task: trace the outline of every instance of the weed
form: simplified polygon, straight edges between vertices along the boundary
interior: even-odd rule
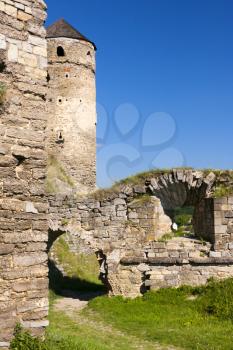
[[[158,242],[167,242],[167,241],[172,239],[173,237],[174,239],[174,235],[171,231],[171,233],[167,233],[163,235],[163,236],[158,239]]]
[[[14,331],[14,337],[10,344],[10,349],[13,350],[47,350],[47,347],[44,341],[37,337],[33,337],[29,332],[24,330],[20,324],[17,324]]]
[[[61,225],[63,226],[67,226],[69,224],[69,220],[65,218],[63,220],[62,218]]]
[[[233,185],[229,186],[223,185],[224,184],[217,186],[214,191],[213,193],[213,197],[216,198],[227,197],[233,195]]]
[[[0,83],[0,105],[1,105],[3,104],[5,100],[6,92],[7,89],[5,84],[1,82]]]

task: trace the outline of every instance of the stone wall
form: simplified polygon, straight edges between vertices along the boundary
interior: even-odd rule
[[[45,108],[47,53],[44,24],[46,16],[44,0],[0,0],[0,82],[4,92],[0,107],[0,347],[7,346],[12,334],[16,322],[20,322],[35,334],[41,333],[47,324],[48,302],[47,258],[46,248],[47,244],[47,200],[44,194],[45,168],[46,164],[45,141],[45,130],[47,119]]]
[[[118,267],[115,273],[114,280],[118,282],[115,283],[119,294],[123,291],[125,295],[132,297],[138,296],[140,292],[144,292],[148,290],[156,290],[160,288],[175,287],[186,285],[196,286],[206,284],[209,278],[221,279],[228,278],[233,276],[233,258],[192,258],[187,261],[178,259],[151,258],[146,260],[126,259],[122,259],[121,263]]]
[[[48,87],[49,85],[48,98],[49,119],[48,122],[48,148],[49,156],[56,159],[51,159],[51,165],[48,178],[51,184],[51,191],[60,192],[69,192],[69,187],[73,186],[78,193],[84,193],[94,189],[96,185],[96,98],[95,75],[95,47],[89,42],[75,39],[63,38],[48,38]],[[57,176],[58,171],[51,173],[54,161],[59,163],[59,167],[63,167],[67,176],[59,179]],[[64,51],[64,56],[57,56],[57,47],[62,47]]]
[[[61,233],[68,232],[72,242],[72,248],[74,252],[76,244],[78,251],[88,249],[94,252],[99,252],[106,257],[105,266],[111,293],[115,295],[122,294],[126,296],[135,297],[145,290],[168,286],[178,286],[182,284],[201,284],[206,282],[209,277],[227,277],[232,276],[233,253],[232,246],[232,216],[233,211],[232,198],[206,199],[206,203],[212,203],[206,210],[215,221],[209,221],[208,216],[203,215],[199,218],[205,221],[195,227],[200,228],[199,239],[184,237],[170,239],[166,242],[161,241],[161,237],[170,230],[171,219],[166,215],[160,199],[154,196],[155,181],[158,185],[157,190],[160,184],[164,184],[164,174],[157,178],[147,179],[139,185],[129,184],[123,184],[109,192],[103,191],[87,198],[50,197],[50,241],[53,242]],[[195,200],[197,212],[202,210],[200,204],[211,192],[210,180],[214,187],[213,174],[202,178],[202,185],[198,185],[195,194],[193,183],[195,176],[195,172],[190,183],[190,171],[186,174],[184,170],[182,179],[187,178],[188,183],[180,179],[181,185],[177,180],[177,171],[169,173],[173,176],[169,181],[174,185],[166,192],[167,196],[166,202],[171,204],[174,198],[177,204],[184,198],[181,188],[185,191],[186,198],[190,198],[189,189],[193,192],[192,196]],[[205,233],[204,228],[212,234],[210,242],[204,241]],[[164,196],[164,189],[161,185],[160,189]],[[222,242],[221,246],[214,242]],[[174,194],[178,186],[178,193]],[[207,228],[210,222],[212,227]],[[166,180],[170,177],[166,175]]]
[[[196,230],[202,238],[213,243],[214,243],[215,237],[215,232],[214,211],[214,202],[213,198],[205,198],[199,202],[195,208],[195,209],[193,217],[193,224]]]
[[[50,77],[47,76],[47,44],[43,24],[46,16],[44,0],[0,0],[0,86],[1,90],[0,109],[0,311],[0,347],[7,348],[16,322],[20,322],[34,334],[42,334],[48,323],[48,283],[47,250],[60,235],[67,231],[72,237],[72,245],[77,244],[98,253],[98,257],[103,260],[100,273],[106,275],[111,294],[134,297],[149,289],[186,284],[203,284],[210,277],[226,278],[233,275],[233,197],[211,198],[215,185],[232,181],[232,175],[219,177],[214,173],[180,169],[159,173],[140,179],[137,184],[125,182],[108,191],[101,191],[86,197],[66,196],[45,196],[45,171],[47,155],[45,144],[47,113],[45,106],[47,82],[50,78],[49,113],[57,118],[49,122],[50,145],[59,161],[63,163],[78,184],[82,184],[89,189],[95,181],[95,62],[93,45],[67,40],[49,42]],[[169,230],[172,220],[167,214],[176,207],[186,205],[196,206],[196,234],[208,239],[210,243],[188,238],[172,239],[167,242],[160,242],[161,237]],[[59,63],[53,55],[55,46],[62,44],[69,57]],[[77,117],[72,113],[77,108],[79,112]],[[49,243],[48,238],[48,214],[49,218]]]

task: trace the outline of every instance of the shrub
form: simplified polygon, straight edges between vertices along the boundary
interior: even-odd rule
[[[10,349],[13,350],[47,350],[47,346],[46,345],[41,339],[37,337],[33,337],[29,332],[24,330],[20,324],[17,324],[14,331],[14,337],[10,344]]]
[[[216,187],[214,191],[213,196],[214,198],[218,198],[230,196],[233,194],[233,190],[232,186],[227,187],[226,185],[220,185]]]
[[[192,219],[192,215],[188,214],[179,214],[181,215],[176,215],[175,218],[175,222],[176,222],[178,226],[183,226],[190,225]]]
[[[199,309],[203,312],[217,317],[224,320],[228,319],[233,321],[233,297],[232,299],[233,291],[233,279],[227,279],[223,281],[216,281],[212,279],[204,289],[202,290],[200,298],[198,300],[198,305]]]

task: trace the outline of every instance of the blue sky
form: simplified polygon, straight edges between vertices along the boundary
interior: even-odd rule
[[[88,0],[82,1],[76,0],[60,1],[48,0],[48,25],[62,17],[97,44],[97,62],[98,144],[97,159],[98,185],[102,187],[110,185],[113,181],[131,174],[154,167],[185,166],[192,166],[196,168],[233,168],[233,39],[233,0],[225,0]]]

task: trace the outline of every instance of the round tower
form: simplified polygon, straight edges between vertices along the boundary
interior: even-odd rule
[[[65,190],[72,187],[81,192],[86,192],[94,189],[96,184],[96,95],[95,72],[95,56],[96,46],[84,36],[64,20],[60,20],[47,28],[48,56],[48,107],[49,111],[48,134],[48,147],[49,159],[48,180],[51,191],[67,191]]]

